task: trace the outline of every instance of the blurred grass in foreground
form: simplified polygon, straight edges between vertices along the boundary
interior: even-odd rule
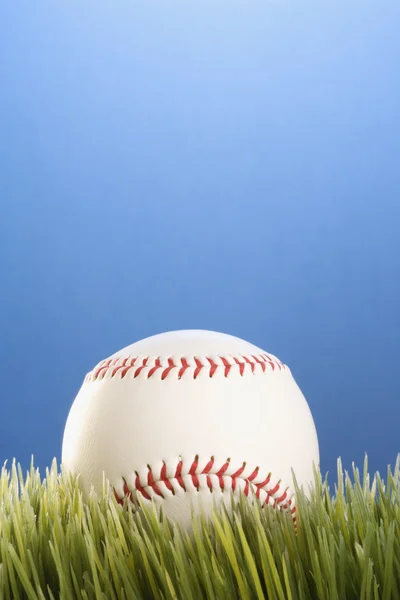
[[[33,599],[75,599],[222,600],[271,598],[281,600],[338,599],[377,600],[400,599],[400,453],[393,472],[389,467],[385,484],[377,472],[371,482],[365,457],[363,478],[353,465],[353,480],[338,461],[338,482],[332,495],[327,481],[315,472],[315,484],[311,498],[307,499],[297,487],[297,536],[289,514],[269,508],[263,510],[243,498],[231,515],[224,510],[210,522],[193,520],[193,536],[188,536],[149,507],[138,511],[121,509],[110,491],[104,491],[101,499],[91,496],[87,505],[83,504],[76,479],[59,473],[55,459],[43,482],[33,464],[25,477],[14,461],[10,470],[2,469],[0,484],[0,598],[6,600]]]

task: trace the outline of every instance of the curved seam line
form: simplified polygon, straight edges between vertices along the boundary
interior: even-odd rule
[[[143,485],[140,477],[137,471],[135,471],[136,476],[135,481],[135,487],[130,489],[124,477],[122,478],[124,482],[123,488],[124,494],[122,498],[118,495],[114,486],[114,495],[119,504],[123,504],[123,498],[128,497],[135,504],[133,493],[138,493],[146,499],[151,500],[152,498],[146,490],[151,490],[155,495],[166,499],[157,484],[164,483],[170,492],[175,496],[176,493],[172,485],[171,480],[176,480],[184,491],[187,491],[181,476],[190,476],[194,487],[199,491],[201,486],[198,480],[198,475],[205,475],[207,478],[207,489],[211,492],[218,487],[212,485],[212,480],[208,480],[208,476],[215,475],[218,479],[220,484],[218,489],[224,490],[223,478],[231,478],[234,482],[238,479],[246,483],[245,488],[241,492],[248,496],[250,487],[254,490],[256,488],[255,496],[258,500],[261,491],[266,492],[266,499],[261,506],[268,504],[276,508],[289,508],[294,520],[295,516],[296,507],[293,499],[294,493],[289,498],[288,494],[289,486],[287,486],[281,496],[276,497],[282,487],[280,479],[273,487],[268,485],[271,479],[271,473],[260,483],[257,484],[252,481],[258,475],[259,469],[257,466],[248,477],[242,477],[241,474],[246,466],[245,461],[240,468],[236,470],[234,474],[224,474],[231,464],[229,459],[217,470],[214,464],[214,458],[213,456],[200,473],[196,472],[199,458],[197,454],[189,469],[182,473],[183,461],[178,461],[174,476],[166,477],[166,465],[164,461],[158,478],[155,480],[152,469],[148,464],[147,483]],[[228,490],[236,491],[236,484]],[[270,504],[271,497],[274,502]],[[264,489],[267,485],[269,489]],[[293,504],[292,508],[289,507]]]
[[[280,371],[284,370],[289,371],[287,365],[265,353],[257,355],[249,355],[230,356],[216,355],[223,362],[219,365],[212,357],[206,356],[200,358],[196,356],[190,357],[196,364],[190,366],[188,357],[173,358],[172,356],[168,357],[118,357],[101,361],[95,368],[86,375],[85,382],[92,382],[105,379],[109,380],[119,375],[118,379],[123,379],[130,372],[134,371],[132,379],[139,377],[141,373],[147,374],[148,379],[161,370],[161,380],[165,379],[173,370],[179,369],[178,380],[182,378],[184,374],[188,370],[192,372],[193,379],[197,378],[200,373],[205,371],[212,378],[216,372],[224,370],[224,376],[228,377],[232,369],[239,369],[240,376],[244,376],[247,364],[254,375],[256,369],[261,369],[264,373],[268,370],[275,371],[276,366]],[[161,364],[161,358],[169,364]],[[229,360],[233,361],[232,365]]]

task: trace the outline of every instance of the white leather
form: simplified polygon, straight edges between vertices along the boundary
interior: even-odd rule
[[[287,367],[275,357],[256,347],[241,339],[222,333],[198,330],[186,330],[160,334],[137,342],[110,356],[111,363],[97,376],[96,367],[86,378],[70,410],[65,428],[62,450],[62,463],[65,470],[80,474],[80,484],[86,499],[92,484],[97,492],[102,492],[103,472],[120,497],[124,495],[124,480],[135,497],[144,495],[134,492],[137,473],[143,486],[147,483],[149,470],[157,477],[165,463],[167,473],[175,494],[161,481],[157,486],[165,498],[160,497],[150,485],[145,488],[157,505],[161,505],[168,516],[186,526],[190,519],[190,502],[196,504],[200,496],[207,513],[214,502],[230,501],[231,476],[246,462],[242,476],[236,480],[237,490],[245,485],[246,478],[259,466],[259,471],[251,487],[265,480],[271,474],[270,490],[280,481],[278,496],[287,488],[289,497],[294,493],[291,471],[293,467],[298,482],[308,494],[308,484],[313,482],[313,462],[319,468],[319,451],[316,430],[308,404]],[[206,475],[198,475],[199,489],[195,487],[188,471],[197,454],[199,474],[213,456],[215,467],[206,482]],[[186,492],[174,477],[177,465],[181,460]],[[133,357],[139,357],[121,379],[122,370],[113,370],[117,364],[129,364]],[[221,480],[215,472],[230,459],[221,490]],[[162,380],[162,374],[172,356],[175,365]],[[248,362],[240,368],[237,362],[246,362],[242,357],[258,357],[253,366]],[[194,380],[195,358],[204,365]],[[188,365],[180,379],[178,375],[183,357]],[[207,356],[217,365],[211,378]],[[163,365],[148,378],[150,370],[155,364]],[[135,377],[136,366],[146,364]],[[227,377],[224,365],[232,364]],[[265,370],[260,365],[267,360]]]

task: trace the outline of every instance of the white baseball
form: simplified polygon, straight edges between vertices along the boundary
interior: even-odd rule
[[[68,415],[62,445],[62,465],[66,470],[78,475],[85,499],[93,485],[96,492],[102,491],[103,471],[120,502],[127,495],[134,501],[154,501],[170,519],[177,520],[184,528],[190,524],[191,508],[199,509],[199,497],[207,515],[213,506],[223,501],[229,510],[231,491],[236,499],[241,492],[261,503],[290,509],[295,520],[294,490],[291,469],[306,493],[314,480],[313,463],[319,469],[319,450],[315,425],[307,402],[287,367],[274,356],[243,340],[226,334],[201,330],[185,330],[164,333],[141,340],[100,362],[86,377]]]

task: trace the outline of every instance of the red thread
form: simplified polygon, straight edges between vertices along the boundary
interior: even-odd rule
[[[156,494],[162,497],[163,497],[163,495],[160,490],[156,482],[155,482],[153,474],[150,466],[149,465],[148,480],[148,486],[152,487],[152,488]]]
[[[186,489],[183,480],[181,476],[182,467],[183,465],[182,461],[178,461],[177,470],[176,468],[175,477],[180,485],[186,492]]]
[[[239,371],[241,376],[243,376],[244,371],[245,367],[245,364],[235,357],[234,358],[234,359],[237,365],[239,365]]]
[[[251,361],[250,360],[248,357],[245,356],[243,357],[246,363],[251,365],[251,369],[254,374],[255,367],[255,363]]]
[[[135,485],[136,490],[143,495],[146,499],[150,500],[151,498],[149,494],[147,492],[142,486],[140,482],[140,479],[138,474],[136,474]]]
[[[149,378],[152,376],[154,372],[160,368],[161,368],[161,363],[159,358],[156,358],[154,367],[153,367],[148,371],[148,375],[146,376]]]
[[[278,499],[277,497],[277,502],[279,503],[283,503],[284,499],[285,500],[287,496],[287,492],[285,489],[285,491]]]
[[[226,377],[227,377],[230,371],[232,366],[228,361],[226,358],[221,356],[221,361],[222,361],[225,368],[224,375]]]
[[[256,467],[252,474],[247,478],[251,483],[255,478],[257,475],[259,471],[259,467]]]
[[[125,366],[121,371],[121,379],[123,379],[128,371],[129,371],[131,367],[129,366]]]
[[[145,367],[145,365],[143,365],[139,367],[135,370],[134,377],[134,378],[138,377],[141,372]]]
[[[172,358],[168,358],[168,365],[169,365],[163,372],[161,378],[163,380],[167,377],[170,371],[176,367]],[[150,377],[150,376],[151,375],[147,376]]]
[[[201,362],[198,358],[194,357],[194,360],[196,364],[196,368],[194,372],[193,378],[196,379],[198,375],[203,368],[204,365]]]
[[[266,479],[262,482],[258,484],[257,485],[256,483],[257,487],[262,488],[269,484],[271,475],[269,474]]]
[[[269,491],[270,495],[273,495],[279,490],[280,482],[278,482],[275,487],[271,490]]]
[[[254,355],[252,355],[252,357],[255,361],[256,363],[260,364],[263,371],[264,373],[266,369],[266,363],[265,359],[260,359],[258,358]]]
[[[238,368],[242,377],[246,371],[246,365],[250,365],[251,373],[256,374],[258,365],[263,373],[270,369],[274,371],[276,367],[280,370],[289,369],[282,362],[266,354],[259,355],[239,356],[217,356],[221,363],[208,356],[203,358],[195,357],[188,358],[182,357],[175,362],[172,357],[166,357],[167,365],[162,364],[161,357],[116,357],[102,361],[90,372],[85,376],[85,382],[91,382],[115,377],[125,378],[133,370],[131,378],[138,378],[143,372],[146,378],[156,377],[159,372],[161,380],[165,380],[171,373],[175,372],[178,380],[182,378],[187,371],[190,370],[194,380],[205,370],[212,379],[219,369],[223,369],[224,376],[228,377],[232,370]],[[189,360],[195,363],[189,364]]]
[[[189,366],[188,362],[186,358],[181,358],[181,362],[182,366],[179,371],[178,375],[178,379],[179,379],[183,376],[185,372],[189,367]]]
[[[246,465],[246,463],[244,462],[241,468],[240,468],[231,476],[234,477],[240,477],[244,470]]]
[[[123,488],[125,496],[126,496],[132,501],[133,501],[133,497],[131,491],[130,491],[128,486],[126,482],[126,480],[124,480],[124,484]]]
[[[218,481],[218,487],[223,491],[226,486],[225,478],[230,476],[232,492],[236,490],[238,478],[244,479],[243,493],[248,497],[252,485],[256,488],[255,493],[256,498],[260,499],[262,490],[266,494],[262,506],[269,505],[275,508],[289,509],[296,529],[296,507],[293,503],[292,498],[288,499],[288,487],[281,495],[277,495],[280,489],[280,481],[274,486],[269,488],[271,473],[261,482],[256,484],[252,483],[259,473],[258,465],[248,477],[241,477],[246,466],[246,462],[231,475],[226,475],[231,460],[229,457],[215,473]],[[175,492],[171,479],[175,479],[181,488],[186,491],[182,475],[183,465],[183,459],[178,459],[174,476],[170,479],[167,474],[167,468],[164,461],[157,478],[149,464],[145,485],[143,485],[137,472],[134,485],[136,492],[140,494],[147,500],[152,500],[148,490],[153,490],[154,494],[164,499],[165,497],[160,486],[161,482],[175,496]],[[188,473],[195,488],[199,491],[201,487],[198,470],[199,466],[199,456],[197,454],[189,467]],[[206,486],[212,492],[214,488],[210,472],[215,468],[215,460],[213,455],[199,474],[206,475]],[[120,497],[114,487],[114,495],[118,503],[123,504],[125,496],[135,503],[132,491],[124,478],[123,489],[123,497]]]
[[[209,472],[212,468],[214,464],[214,457],[212,456],[210,460],[207,464],[205,468],[203,469],[202,474],[208,474]]]
[[[94,377],[95,379],[104,377],[104,374],[107,372],[109,364],[98,367],[94,372]]]
[[[198,456],[196,455],[195,459],[192,464],[189,470],[189,475],[191,475],[193,484],[196,488],[198,490],[200,486],[198,478],[196,472],[198,465]]]
[[[160,477],[161,480],[172,493],[175,494],[174,489],[166,473],[166,465],[167,464],[163,463],[163,467],[161,468]]]
[[[218,366],[211,358],[207,357],[207,359],[209,362],[211,366],[209,373],[209,376],[212,377],[215,373],[218,367]]]

